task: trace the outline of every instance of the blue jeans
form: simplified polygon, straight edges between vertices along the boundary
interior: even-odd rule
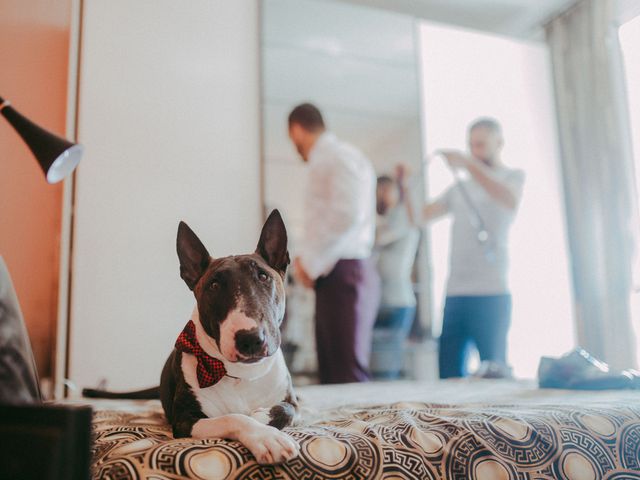
[[[404,356],[406,341],[415,317],[416,307],[403,307],[381,306],[374,326],[371,365],[371,371],[374,378],[379,379],[393,379],[399,377],[404,364]]]
[[[440,378],[461,377],[468,375],[467,364],[470,347],[474,347],[478,350],[481,361],[492,361],[506,364],[506,357],[507,335],[511,320],[512,299],[510,294],[483,296],[447,296],[445,304],[442,332],[439,343],[439,366]]]

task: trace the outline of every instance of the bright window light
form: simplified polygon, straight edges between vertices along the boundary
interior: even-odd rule
[[[623,56],[627,90],[628,108],[631,125],[631,131],[635,162],[636,186],[640,188],[640,16],[639,16],[621,26],[619,30],[619,37]],[[637,343],[636,351],[638,356],[637,361],[640,365],[640,292],[636,291],[632,296],[631,306],[632,310],[632,317],[635,327]],[[636,245],[635,281],[637,289],[640,279],[640,245]]]
[[[423,23],[420,30],[425,152],[431,152],[440,148],[466,149],[466,128],[471,121],[480,116],[493,116],[502,123],[505,136],[503,159],[507,165],[525,170],[526,180],[523,200],[510,236],[511,254],[511,282],[513,298],[513,320],[509,338],[508,357],[516,376],[534,378],[540,357],[544,355],[558,356],[574,347],[573,313],[568,264],[563,201],[552,92],[550,64],[546,47],[540,43],[526,43],[501,37],[427,23]],[[444,220],[431,228],[434,295],[436,319],[441,320],[448,265],[449,221]],[[453,178],[441,161],[435,160],[428,168],[428,190],[433,198],[451,184]]]

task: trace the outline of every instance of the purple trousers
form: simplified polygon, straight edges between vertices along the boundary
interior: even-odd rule
[[[372,332],[378,310],[380,295],[380,282],[378,274],[371,260],[345,259],[339,261],[329,274],[318,279],[315,286],[316,298],[316,342],[320,383],[337,383],[362,382],[370,379],[369,362],[372,340]]]

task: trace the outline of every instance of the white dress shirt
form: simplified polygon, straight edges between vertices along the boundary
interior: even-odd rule
[[[329,274],[340,259],[367,259],[371,254],[375,236],[375,189],[376,177],[370,162],[363,153],[351,145],[341,141],[333,133],[325,132],[318,139],[309,153],[309,173],[305,204],[305,218],[300,257],[303,266],[312,279]]]

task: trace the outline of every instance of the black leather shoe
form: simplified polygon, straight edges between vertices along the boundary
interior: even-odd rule
[[[640,389],[640,372],[631,369],[619,371],[612,371],[607,364],[590,355],[586,350],[579,347],[559,358],[545,357],[541,358],[538,370],[539,386],[543,388],[554,388],[588,390],[623,389]]]

